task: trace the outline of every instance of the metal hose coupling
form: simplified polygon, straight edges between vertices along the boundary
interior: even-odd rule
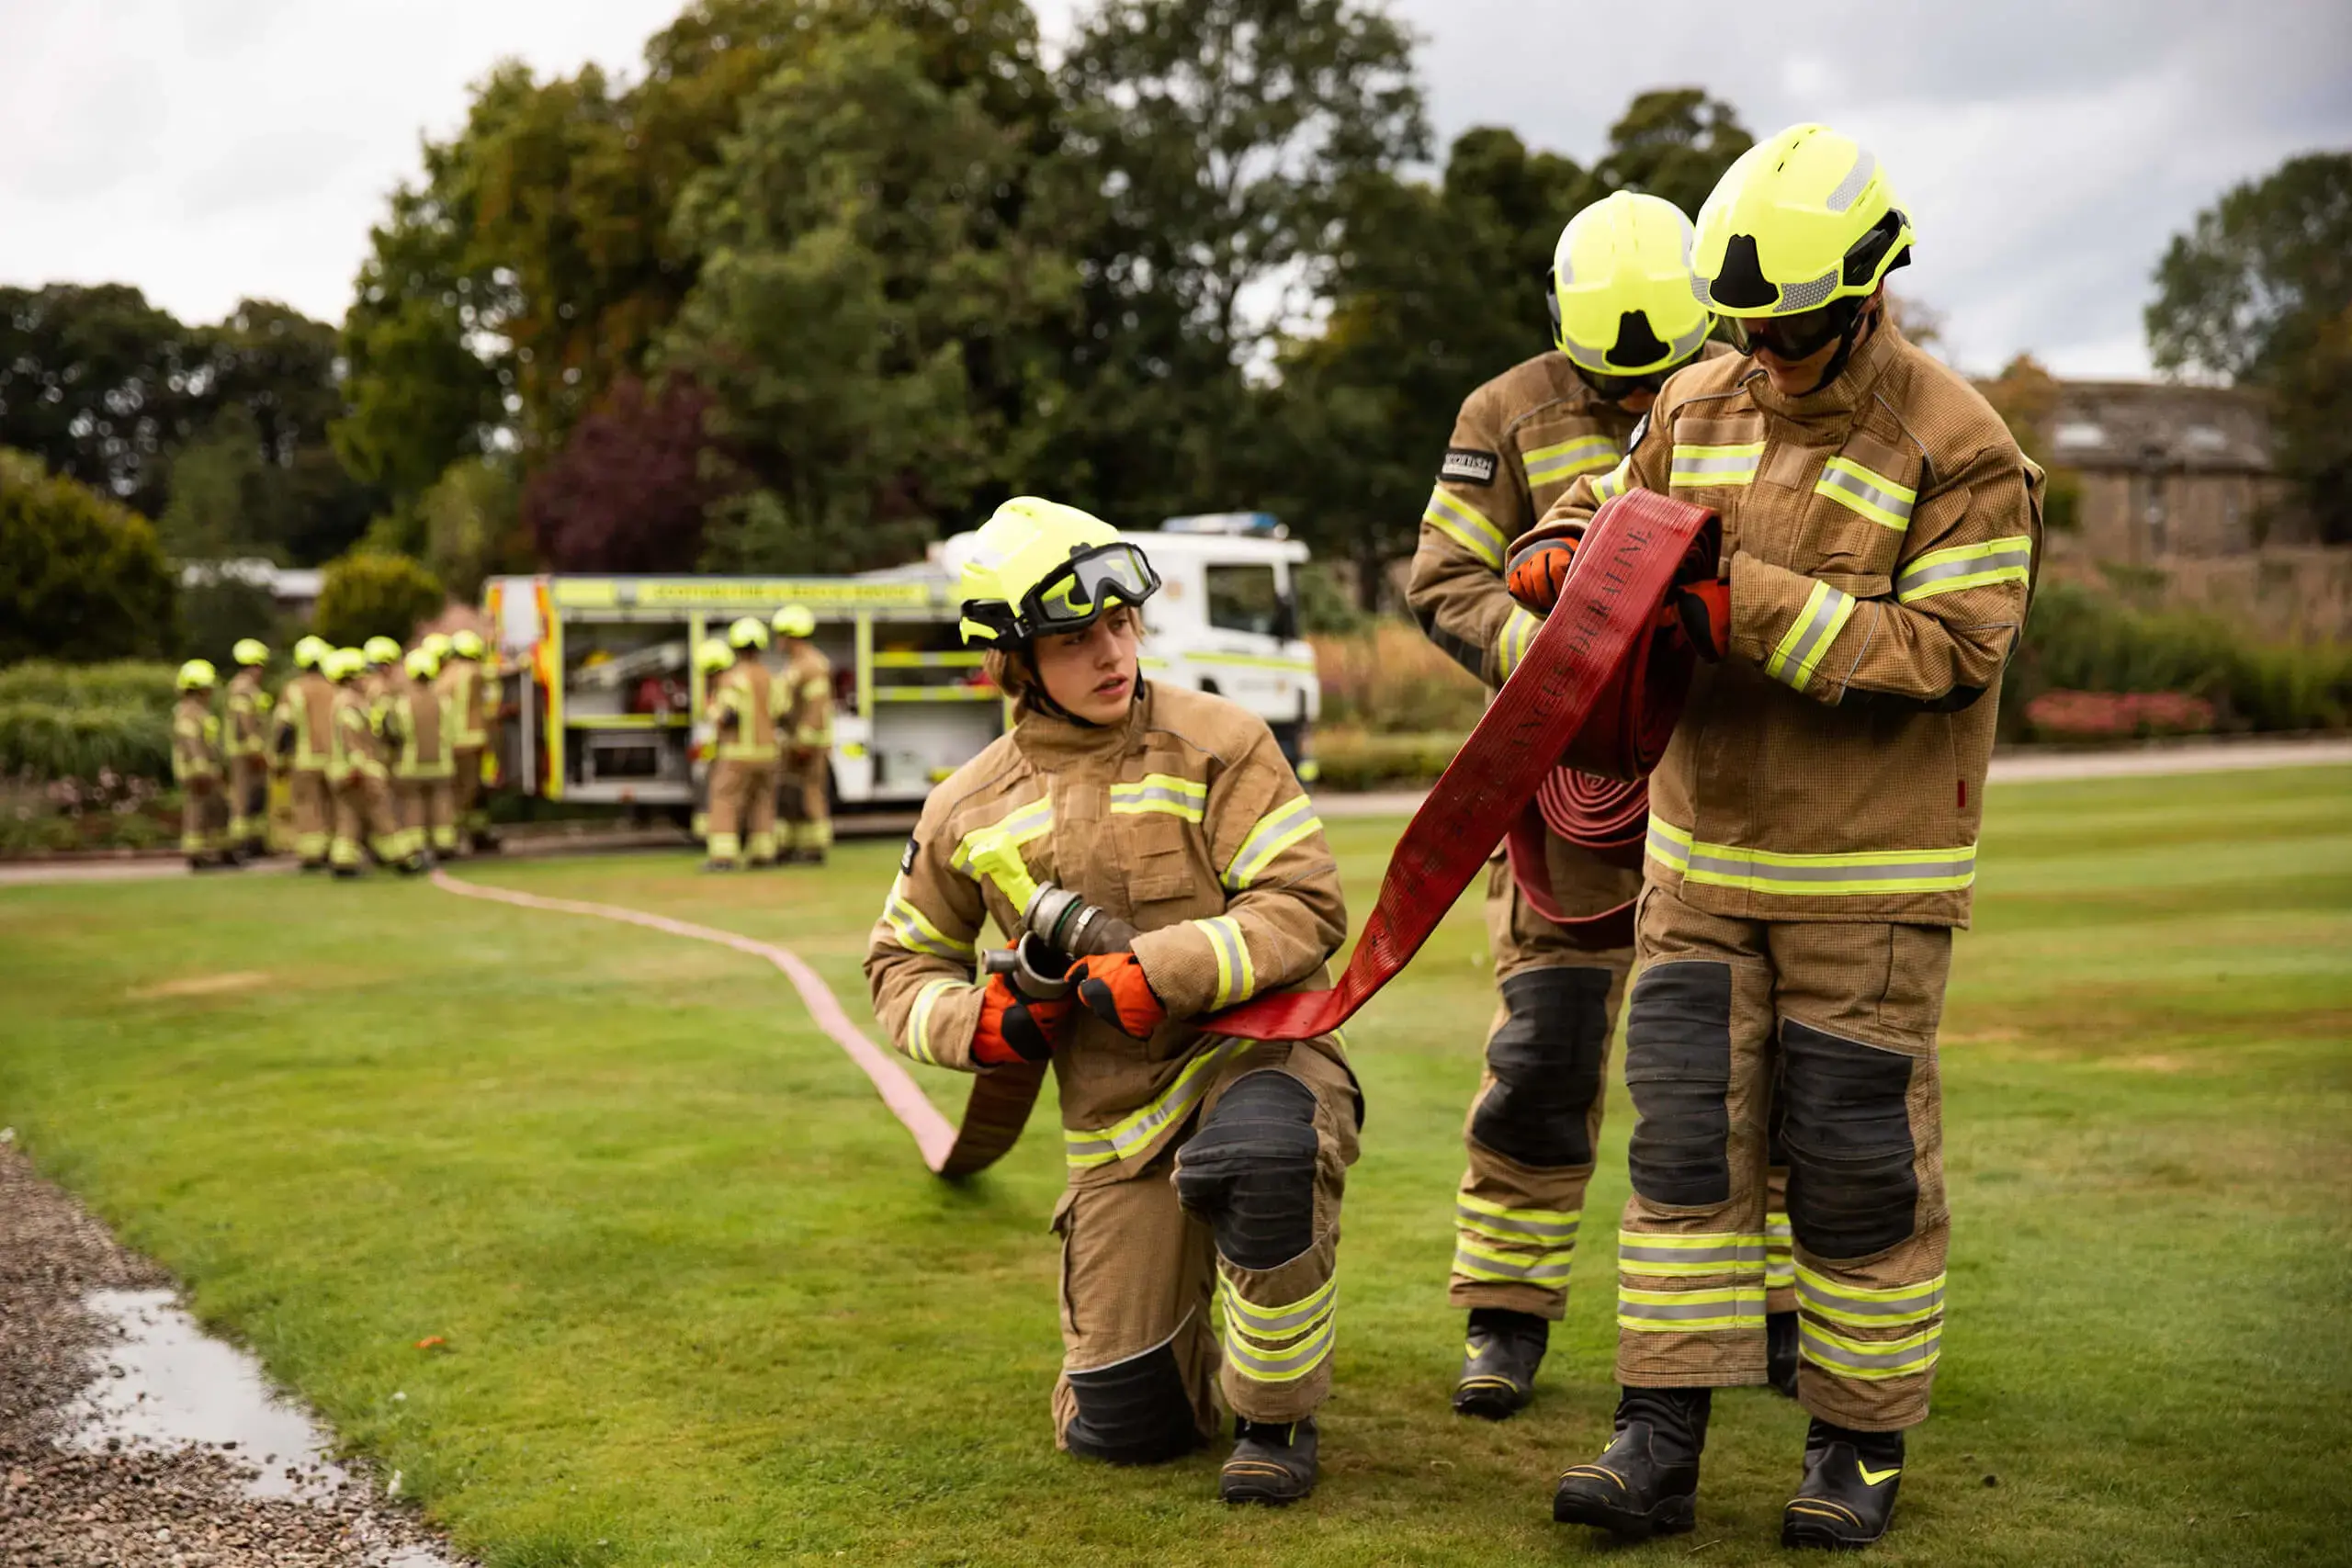
[[[1038,886],[1023,908],[1023,921],[1029,931],[1057,951],[1078,956],[1114,953],[1131,949],[1137,934],[1135,926],[1086,901],[1080,895],[1048,882]]]
[[[991,950],[983,955],[981,966],[983,974],[1005,974],[1018,994],[1030,1000],[1054,1000],[1068,995],[1072,986],[1066,975],[1073,962],[1066,953],[1057,951],[1033,932],[1023,932],[1018,942],[1010,948]]]

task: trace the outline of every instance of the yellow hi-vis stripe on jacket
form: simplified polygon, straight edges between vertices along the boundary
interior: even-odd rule
[[[1197,825],[1204,820],[1207,784],[1169,774],[1152,773],[1136,782],[1110,784],[1112,815],[1146,815],[1157,813],[1176,816]]]
[[[1677,443],[1672,446],[1668,488],[1695,488],[1719,486],[1747,486],[1755,479],[1766,444],[1760,441],[1747,444],[1717,446]]]
[[[1858,600],[1823,582],[1816,581],[1799,613],[1764,663],[1765,673],[1802,693],[1810,685],[1820,660],[1855,611]]]
[[[1694,883],[1792,896],[1835,897],[1962,889],[1973,885],[1976,846],[1796,854],[1697,841],[1689,831],[1666,821],[1652,812],[1645,848],[1649,857]]]
[[[1065,1129],[1066,1160],[1071,1169],[1084,1169],[1123,1159],[1144,1149],[1163,1131],[1181,1121],[1199,1102],[1216,1069],[1257,1043],[1244,1039],[1226,1039],[1206,1047],[1187,1061],[1169,1087],[1150,1101],[1105,1128],[1096,1130]]]
[[[1320,831],[1322,826],[1308,796],[1302,795],[1267,812],[1242,840],[1220,879],[1228,891],[1240,891],[1249,887],[1284,850],[1311,834]]]
[[[975,943],[955,938],[941,931],[912,901],[904,897],[903,878],[896,879],[885,905],[884,918],[899,939],[907,948],[954,960],[968,961],[976,955]]]
[[[1000,832],[1008,835],[1015,847],[1025,845],[1052,832],[1054,818],[1050,795],[1019,806],[994,823],[969,831],[962,839],[949,859],[953,869],[971,875],[973,856],[982,841]]]
[[[1216,987],[1210,1010],[1216,1010],[1249,998],[1255,991],[1253,967],[1245,936],[1237,919],[1221,915],[1194,922],[1208,939],[1215,953],[1217,971]]]
[[[1903,567],[1894,581],[1896,598],[1905,605],[1937,595],[2006,581],[2029,581],[2032,546],[2029,536],[1995,538],[1982,543],[1927,552]]]
[[[1523,463],[1530,488],[1566,482],[1578,475],[1610,468],[1619,456],[1615,442],[1605,434],[1589,434],[1526,452]]]
[[[1442,488],[1434,489],[1422,520],[1437,528],[1493,570],[1500,571],[1508,541],[1499,528],[1470,504]]]
[[[1916,491],[1841,455],[1829,457],[1813,492],[1826,497],[1871,521],[1897,532],[1905,532],[1917,497]]]
[[[1496,667],[1498,677],[1507,680],[1523,660],[1528,649],[1543,624],[1543,620],[1514,603],[1496,636]]]
[[[973,988],[967,984],[952,979],[941,979],[926,983],[918,992],[909,1017],[906,1032],[907,1054],[918,1061],[938,1066],[938,1057],[930,1039],[930,1024],[933,1012],[940,998],[950,990]]]

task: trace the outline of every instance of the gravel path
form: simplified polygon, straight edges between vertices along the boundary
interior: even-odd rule
[[[301,1473],[271,1476],[284,1495],[254,1496],[265,1457],[215,1445],[165,1449],[104,1433],[87,1416],[88,1392],[129,1372],[108,1357],[122,1330],[85,1304],[96,1292],[163,1292],[171,1282],[154,1264],[126,1250],[69,1195],[38,1177],[18,1149],[0,1142],[0,1564],[107,1568],[443,1568],[457,1562],[413,1517],[388,1504],[359,1465],[311,1465]]]

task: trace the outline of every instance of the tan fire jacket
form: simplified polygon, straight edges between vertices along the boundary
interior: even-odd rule
[[[1748,358],[1725,356],[1673,377],[1623,461],[1605,474],[1579,479],[1529,538],[1580,530],[1601,502],[1634,484],[1720,511],[1730,596],[1730,658],[1700,672],[1687,712],[1651,784],[1647,874],[1700,909],[1734,918],[1966,924],[2001,671],[2024,623],[2040,553],[2041,477],[1979,393],[1888,325],[1880,327],[1829,387],[1798,399],[1780,397]]]
[[[454,766],[447,696],[437,683],[408,680],[396,687],[387,741],[397,746],[393,772],[402,780],[430,781],[452,778]]]
[[[1123,728],[1091,728],[1024,709],[1012,730],[933,790],[869,943],[865,965],[876,1014],[897,1048],[916,1061],[979,1072],[969,1052],[983,1002],[974,966],[984,919],[1016,931],[1021,912],[970,863],[976,839],[996,829],[1011,833],[1034,877],[1069,888],[1141,929],[1134,950],[1170,1021],[1141,1043],[1079,1010],[1054,1057],[1072,1179],[1115,1181],[1139,1171],[1195,1106],[1216,1067],[1246,1046],[1185,1021],[1270,990],[1329,987],[1326,962],[1346,934],[1339,872],[1314,809],[1264,722],[1224,698],[1148,684]],[[1343,1063],[1340,1042],[1326,1038],[1315,1046]]]
[[[833,670],[829,659],[811,644],[803,643],[788,651],[785,668],[773,682],[774,718],[780,747],[822,750],[832,746]]]
[[[382,779],[387,776],[379,728],[374,716],[375,699],[359,681],[334,687],[330,728],[331,737],[327,772],[330,784],[340,790],[363,775]]]
[[[445,695],[452,749],[473,750],[486,746],[488,727],[493,716],[493,684],[481,662],[453,655],[445,664],[435,682]]]
[[[715,756],[720,761],[774,762],[776,750],[771,672],[754,658],[739,657],[735,663],[711,679],[706,716],[717,727],[718,740]]]
[[[266,754],[268,719],[272,700],[258,669],[243,666],[231,680],[227,688],[228,729],[225,749],[229,757],[261,758]]]
[[[288,732],[291,732],[291,768],[302,772],[322,772],[327,767],[335,686],[315,670],[304,670],[287,682],[274,707],[272,751],[281,758],[288,756]]]
[[[222,768],[222,736],[220,721],[213,711],[210,692],[188,692],[178,697],[173,714],[173,773],[175,781],[183,784],[218,779]]]

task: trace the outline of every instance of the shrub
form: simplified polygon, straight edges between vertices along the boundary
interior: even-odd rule
[[[1322,688],[1324,725],[1337,728],[1355,728],[1384,734],[1450,732],[1459,738],[1475,726],[1486,704],[1486,686],[1442,654],[1411,622],[1385,618],[1359,636],[1313,637]]]
[[[2214,705],[2202,698],[2180,693],[2114,694],[2056,690],[2037,695],[2025,706],[2025,718],[2036,735],[2063,739],[2104,739],[2204,733],[2213,728]]]
[[[1432,783],[1451,761],[1464,740],[1464,733],[1375,734],[1358,729],[1317,729],[1312,750],[1319,769],[1319,787],[1345,791]]]
[[[38,656],[78,660],[164,652],[174,640],[175,582],[153,526],[146,519],[68,478],[51,475],[38,460],[15,452],[0,452],[0,664]]]
[[[406,643],[417,624],[442,610],[447,600],[440,581],[417,560],[398,554],[354,553],[327,566],[312,623],[317,634],[336,646],[357,646],[372,636],[387,636]]]
[[[28,776],[37,780],[97,780],[108,776],[162,779],[170,777],[172,740],[169,715],[145,706],[117,703],[101,705],[62,705],[34,702],[0,703],[0,774]]]
[[[120,660],[85,665],[67,665],[47,660],[31,660],[0,670],[0,705],[26,703],[80,707],[120,705],[142,707],[165,716],[176,699],[176,667],[164,661]]]

